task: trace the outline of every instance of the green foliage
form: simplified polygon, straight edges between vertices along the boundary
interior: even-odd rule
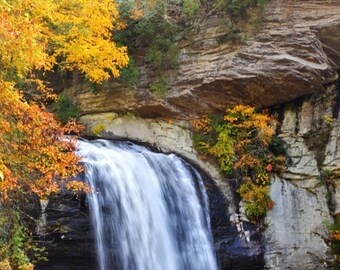
[[[158,78],[157,81],[154,82],[149,85],[150,90],[157,95],[161,97],[165,97],[168,93],[168,86],[166,82],[163,78]]]
[[[328,233],[328,242],[331,248],[332,254],[334,256],[332,260],[328,262],[329,264],[329,269],[332,270],[339,270],[340,268],[340,214],[339,214],[335,216],[333,224],[329,224],[327,223],[325,224],[325,228]]]
[[[242,32],[239,26],[232,21],[228,21],[225,26],[226,28],[226,33],[221,36],[218,37],[217,40],[219,44],[228,43],[243,43],[245,39],[245,34],[243,33]]]
[[[232,138],[230,128],[227,126],[221,126],[220,130],[218,130],[218,136],[215,144],[210,148],[208,152],[212,155],[218,158],[221,170],[227,173],[232,173],[235,158],[234,143],[234,138]]]
[[[243,18],[247,16],[247,11],[250,7],[255,6],[259,6],[263,5],[267,1],[265,0],[216,0],[214,3],[214,7],[217,9],[223,10],[227,12],[232,19],[236,21]]]
[[[0,213],[0,262],[4,262],[8,261],[12,269],[27,269],[25,270],[33,269],[32,263],[34,263],[46,260],[45,253],[44,249],[38,248],[32,241],[31,236],[26,228],[22,218],[19,213],[20,212],[14,210],[9,207],[2,206]]]
[[[286,156],[286,151],[283,140],[279,137],[275,135],[276,136],[273,136],[268,147],[271,152],[276,156],[281,156],[279,155]]]
[[[128,66],[126,68],[122,68],[120,71],[120,75],[119,80],[127,83],[133,85],[137,83],[139,76],[139,72],[134,60],[131,56],[130,59]]]
[[[244,202],[244,206],[248,217],[251,221],[255,222],[259,222],[261,218],[263,218],[266,214],[267,209],[269,208],[272,203],[269,194],[269,187],[267,186],[258,185],[251,181],[252,180],[247,180],[241,185],[238,191],[240,195]]]
[[[182,9],[184,14],[187,18],[191,18],[199,9],[200,8],[200,4],[199,0],[183,0],[183,5]]]
[[[174,69],[178,67],[178,62],[179,50],[175,44],[174,39],[177,29],[176,25],[170,23],[162,19],[155,15],[154,17],[149,19],[145,19],[138,24],[136,30],[137,35],[139,40],[136,41],[147,48],[146,53],[146,63],[151,67],[159,71],[163,71],[171,69]]]
[[[61,94],[58,98],[55,104],[55,110],[56,114],[61,121],[64,125],[71,119],[76,118],[79,116],[79,109],[76,105],[67,95],[63,94]]]
[[[251,0],[216,0],[214,4],[214,7],[218,9],[225,10],[233,17],[238,17],[245,16],[246,11],[248,7],[252,4],[253,1]]]
[[[178,67],[179,50],[175,41],[176,34],[178,33],[178,25],[172,14],[178,8],[170,1],[165,1],[157,0],[153,2],[146,2],[141,5],[133,2],[137,1],[122,1],[119,6],[120,13],[123,20],[126,22],[127,26],[124,30],[118,31],[115,35],[115,41],[119,44],[127,44],[130,53],[134,54],[141,51],[145,52],[145,62],[155,74],[162,76],[163,73],[168,70],[177,69]],[[198,0],[189,0],[182,3],[190,14],[190,9],[195,9],[194,3]],[[142,14],[140,17],[132,19],[131,14],[136,13],[136,10]]]

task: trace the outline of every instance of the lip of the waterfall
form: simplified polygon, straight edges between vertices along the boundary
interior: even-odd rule
[[[131,139],[129,138],[117,137],[111,138],[113,137],[108,138],[104,137],[100,137],[90,136],[85,135],[77,138],[80,140],[85,140],[92,141],[101,140],[105,140],[117,143],[130,143],[141,146],[145,147],[147,149],[152,152],[159,153],[169,154],[171,152],[162,151],[162,149],[156,145],[147,142],[143,142],[136,140]]]
[[[115,138],[98,137],[92,136],[82,136],[77,138],[79,139],[77,140],[85,140],[89,141],[104,140],[109,141],[115,143],[129,143],[143,147],[148,150],[155,153],[160,153],[168,155],[170,154],[174,154],[181,159],[186,163],[193,167],[204,179],[208,179],[212,181],[213,183],[212,179],[205,170],[200,167],[195,161],[190,159],[186,157],[180,153],[171,151],[167,151],[156,145],[151,143],[135,140],[128,138],[117,137]],[[214,184],[217,188],[218,188],[216,184]]]

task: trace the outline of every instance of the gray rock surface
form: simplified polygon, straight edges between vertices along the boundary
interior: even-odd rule
[[[332,118],[334,113],[338,117],[338,90],[333,86],[323,92],[305,99],[300,105],[286,105],[280,136],[286,144],[289,161],[286,171],[280,175],[276,175],[272,180],[270,195],[275,204],[272,210],[268,212],[266,219],[269,225],[264,234],[266,249],[265,256],[266,266],[270,269],[328,269],[328,262],[333,259],[330,255],[330,248],[327,244],[327,224],[333,224],[333,215],[339,213],[339,176],[335,181],[335,187],[329,183],[323,178],[323,174],[326,169],[334,173],[339,170],[339,142],[340,138],[339,127],[339,119],[334,118],[332,125],[325,120],[325,114]],[[334,205],[336,206],[333,212]]]

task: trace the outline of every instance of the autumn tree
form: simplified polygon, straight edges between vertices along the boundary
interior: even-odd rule
[[[63,127],[56,121],[51,113],[45,112],[42,101],[51,94],[44,81],[44,73],[51,70],[56,66],[64,70],[78,70],[90,81],[100,83],[112,76],[118,77],[120,69],[128,64],[127,48],[113,43],[112,32],[115,26],[119,26],[119,17],[115,0],[0,0],[0,229],[0,266],[15,269],[34,269],[27,254],[34,247],[28,244],[30,236],[25,232],[20,206],[23,200],[32,194],[44,197],[58,190],[61,184],[78,188],[83,188],[81,184],[66,180],[78,173],[81,168],[77,165],[79,160],[73,152],[74,140],[64,136],[79,131],[79,126],[71,122]]]
[[[112,0],[47,0],[43,1],[29,0],[2,0],[0,8],[0,45],[1,65],[7,79],[15,76],[22,77],[35,70],[49,70],[55,65],[59,65],[62,69],[69,70],[78,69],[91,81],[99,83],[107,79],[112,75],[118,78],[120,69],[128,64],[127,48],[123,46],[119,47],[112,39],[112,30],[119,20],[116,3]]]

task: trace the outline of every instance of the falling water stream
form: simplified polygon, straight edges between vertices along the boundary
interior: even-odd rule
[[[211,270],[217,269],[209,222],[209,212],[207,198],[202,179],[195,169],[173,154],[168,155],[152,152],[144,147],[127,142],[114,142],[99,140],[90,142],[79,140],[77,154],[81,156],[86,169],[86,178],[93,191],[89,196],[93,227],[95,232],[99,266],[100,270]]]

